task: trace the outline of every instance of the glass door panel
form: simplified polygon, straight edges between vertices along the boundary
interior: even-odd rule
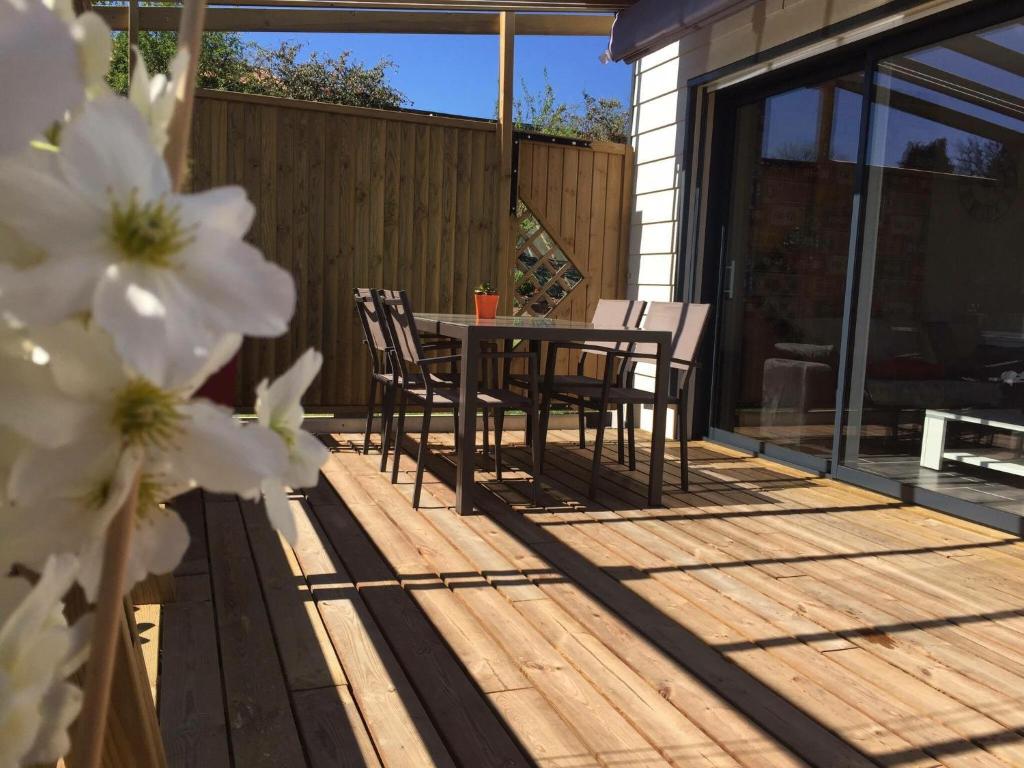
[[[1024,430],[1024,77],[1024,25],[1016,21],[882,60],[877,67],[872,104],[863,249],[854,326],[849,408],[843,435],[843,462],[849,466],[972,501],[1024,513],[1022,437]]]
[[[716,427],[804,453],[828,457],[832,450],[839,355],[863,86],[863,76],[859,72],[808,87],[798,88],[739,107],[736,112],[730,203],[722,278]]]

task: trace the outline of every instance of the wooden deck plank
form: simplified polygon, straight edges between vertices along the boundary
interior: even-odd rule
[[[147,604],[135,606],[135,620],[141,646],[141,650],[154,704],[157,702],[157,685],[159,669],[160,643],[161,604]]]
[[[159,685],[158,714],[169,766],[176,768],[228,768],[231,764],[220,673],[220,663],[212,604],[208,602],[174,602],[163,607],[161,624],[163,639]]]
[[[290,691],[341,686],[347,682],[340,663],[334,651],[294,553],[291,548],[270,525],[263,507],[249,502],[242,502],[243,518],[274,632],[274,636],[284,669],[287,684]],[[300,723],[303,715],[298,711],[296,718]]]
[[[347,685],[298,691],[294,693],[295,707],[301,711],[299,726],[308,753],[310,768],[381,768],[381,763]]]
[[[267,611],[260,589],[239,506],[237,501],[207,501],[205,505],[216,616],[234,764],[250,766],[306,765],[288,695],[283,671],[280,665]]]
[[[320,486],[293,503],[300,533],[293,549],[271,530],[259,508],[219,496],[191,494],[175,502],[193,533],[193,545],[174,578],[179,601],[138,613],[144,639],[159,625],[159,639],[143,647],[151,676],[157,670],[159,712],[171,765],[379,766],[531,764],[553,768],[618,768],[623,765],[728,766],[873,765],[999,768],[1024,764],[1024,545],[1007,536],[728,449],[694,442],[690,451],[690,493],[680,491],[678,454],[671,442],[666,457],[666,508],[645,507],[649,444],[641,438],[636,472],[616,464],[614,444],[607,445],[600,503],[585,499],[590,453],[575,446],[574,432],[554,430],[543,487],[544,510],[532,507],[516,472],[497,485],[489,462],[480,456],[480,515],[453,515],[451,435],[436,434],[420,511],[410,507],[413,460],[402,456],[397,486],[377,471],[378,458],[353,451],[361,436],[340,435]],[[527,461],[520,432],[505,432],[508,464]]]

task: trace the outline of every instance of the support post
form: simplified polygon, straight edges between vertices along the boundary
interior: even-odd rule
[[[139,31],[140,25],[138,0],[129,0],[128,5],[128,26],[129,56],[128,64],[129,70],[129,85],[136,66],[137,49],[139,42]]]
[[[500,164],[500,172],[496,217],[496,243],[498,251],[497,263],[502,274],[494,280],[506,301],[506,311],[511,312],[513,256],[511,252],[512,233],[514,217],[510,215],[512,170],[513,148],[514,43],[515,39],[515,12],[504,11],[499,14],[499,90],[497,127]]]

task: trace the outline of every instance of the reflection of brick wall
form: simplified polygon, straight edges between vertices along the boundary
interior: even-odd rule
[[[763,308],[769,321],[810,318],[832,318],[841,316],[849,237],[854,166],[846,163],[813,163],[769,160],[761,163],[751,226],[752,257],[749,267],[748,306]],[[785,312],[776,318],[777,311],[784,308]]]
[[[761,403],[761,373],[766,359],[777,355],[773,346],[781,341],[839,345],[838,330],[843,307],[848,252],[854,166],[847,163],[818,163],[778,160],[761,160],[750,212],[749,232],[750,256],[745,277],[744,374],[740,399],[744,404]]]
[[[893,318],[920,318],[923,299],[927,240],[926,232],[931,205],[934,174],[893,168],[885,168],[883,178],[876,252],[876,266],[872,304],[872,315]]]

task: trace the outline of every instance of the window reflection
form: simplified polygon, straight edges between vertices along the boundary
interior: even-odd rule
[[[835,405],[854,179],[864,78],[856,74],[808,87],[799,88],[741,107],[737,112],[731,211],[728,229],[722,312],[719,426],[747,436],[813,454],[830,455],[833,440]]]
[[[872,104],[864,248],[854,335],[850,409],[844,441],[844,461],[852,466],[975,501],[1024,513],[1024,451],[1024,200],[1021,187],[1024,153],[1024,26],[1016,22],[879,62]]]

